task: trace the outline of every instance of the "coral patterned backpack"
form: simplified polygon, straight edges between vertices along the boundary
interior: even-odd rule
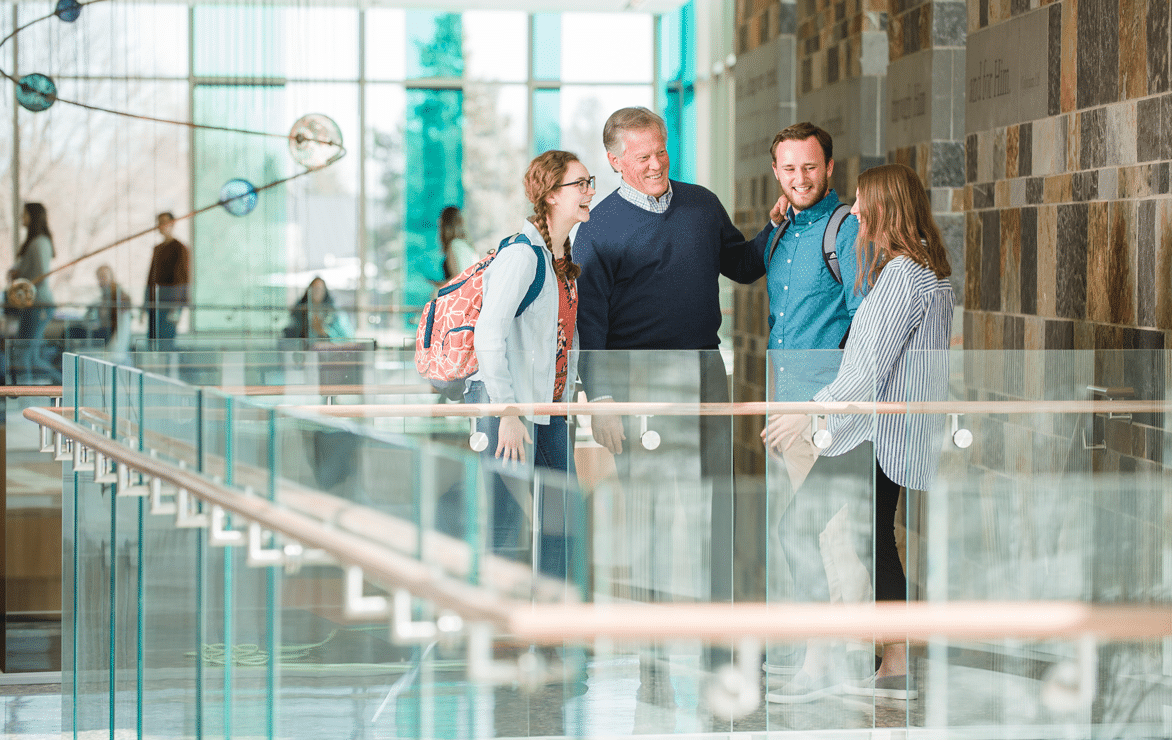
[[[424,306],[417,330],[415,357],[417,371],[442,390],[446,384],[463,381],[478,371],[478,362],[474,350],[474,328],[481,312],[484,289],[484,271],[501,250],[512,244],[525,243],[533,249],[539,259],[534,280],[519,306],[515,315],[520,316],[539,295],[545,279],[545,260],[541,248],[533,244],[522,234],[517,234],[501,241],[498,249],[457,275],[438,291],[436,297]]]

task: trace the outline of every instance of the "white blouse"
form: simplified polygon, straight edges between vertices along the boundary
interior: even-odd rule
[[[911,402],[948,400],[949,349],[955,297],[949,281],[904,256],[896,256],[884,268],[855,315],[837,378],[813,397],[816,402]],[[917,490],[927,490],[935,476],[939,462],[945,428],[945,415],[905,414],[831,415],[828,428],[832,435],[831,445],[820,454],[833,456],[842,455],[867,440],[874,440],[877,459],[884,473],[895,483]]]

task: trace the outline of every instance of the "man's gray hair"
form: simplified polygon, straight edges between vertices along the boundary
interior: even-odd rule
[[[625,150],[625,143],[622,138],[624,133],[654,129],[658,131],[666,143],[667,137],[667,129],[663,118],[654,112],[644,107],[626,107],[618,110],[611,114],[604,126],[603,133],[603,143],[607,152],[617,157],[621,157]]]

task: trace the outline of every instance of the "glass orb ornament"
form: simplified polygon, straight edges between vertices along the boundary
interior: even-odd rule
[[[12,308],[25,309],[31,307],[35,301],[37,290],[35,284],[31,281],[25,278],[15,278],[9,286],[7,293],[8,303]]]
[[[308,169],[316,169],[328,165],[341,156],[344,151],[342,147],[342,136],[339,126],[330,118],[322,114],[307,114],[296,121],[289,133],[289,149],[294,160]]]
[[[235,216],[246,216],[254,210],[258,202],[258,193],[256,189],[249,181],[239,178],[234,178],[224,184],[220,192],[220,204],[231,214]]]
[[[49,77],[38,73],[32,73],[21,78],[16,87],[16,97],[21,106],[33,112],[40,112],[50,108],[57,98],[57,90],[55,85]]]
[[[55,13],[58,18],[65,22],[71,23],[77,20],[82,10],[82,7],[78,0],[59,0],[56,6]]]

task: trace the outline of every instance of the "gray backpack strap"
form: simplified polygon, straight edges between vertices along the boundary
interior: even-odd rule
[[[842,284],[841,270],[839,265],[836,242],[839,231],[843,222],[850,212],[850,206],[840,203],[833,212],[828,222],[823,235],[822,254],[824,261],[836,282]]]
[[[768,243],[765,260],[765,265],[767,270],[773,255],[781,238],[784,234],[789,224],[789,219],[784,217],[779,226],[775,229]]]

